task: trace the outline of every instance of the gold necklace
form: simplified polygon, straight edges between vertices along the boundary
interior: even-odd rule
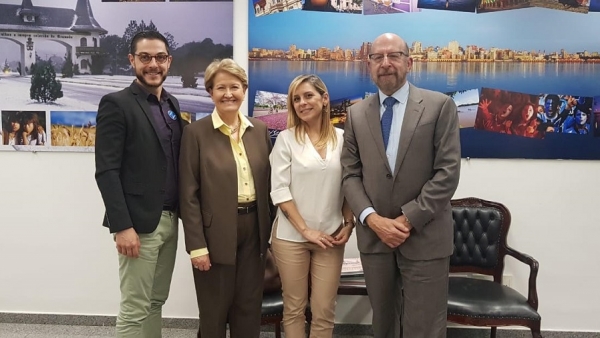
[[[233,127],[232,127],[228,125],[227,125],[230,130],[230,134],[235,134],[238,130],[241,124],[242,123],[238,123],[237,126]]]

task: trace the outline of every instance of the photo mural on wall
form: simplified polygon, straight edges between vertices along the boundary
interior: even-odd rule
[[[103,95],[127,87],[135,78],[127,57],[131,38],[140,30],[153,30],[161,32],[169,41],[173,61],[164,88],[179,99],[183,117],[191,121],[212,112],[214,105],[204,87],[203,73],[207,65],[216,58],[233,57],[233,1],[117,1],[95,0],[2,0],[0,4],[0,116],[2,121],[0,150],[94,152],[95,132],[95,117],[100,99]]]
[[[463,157],[556,159],[600,159],[600,119],[600,105],[594,97],[600,98],[600,33],[600,0],[393,0],[327,0],[330,6],[342,8],[336,11],[308,11],[301,9],[314,0],[249,0],[249,97],[255,97],[250,103],[248,112],[269,123],[273,137],[286,126],[286,108],[282,106],[291,80],[299,74],[314,73],[321,77],[328,87],[332,101],[332,123],[342,127],[347,107],[369,95],[377,94],[377,89],[370,78],[367,61],[371,41],[380,34],[390,32],[398,34],[407,42],[414,63],[407,80],[420,87],[445,93],[453,98],[458,106]],[[354,5],[362,7],[362,16],[342,10]],[[277,111],[267,98],[278,96]],[[553,105],[546,105],[549,97]]]

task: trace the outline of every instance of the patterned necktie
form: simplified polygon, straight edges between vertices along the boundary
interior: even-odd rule
[[[386,150],[387,148],[389,138],[393,115],[393,107],[397,100],[393,97],[387,97],[384,101],[385,110],[382,116],[381,120],[381,124],[384,146]]]

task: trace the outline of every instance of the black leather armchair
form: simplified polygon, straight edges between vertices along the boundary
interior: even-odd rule
[[[450,273],[474,273],[493,276],[493,281],[466,277],[451,276],[449,281],[448,320],[459,324],[491,327],[491,337],[496,338],[496,327],[501,326],[517,325],[529,327],[534,338],[541,338],[541,317],[538,312],[538,300],[536,282],[539,264],[534,258],[510,248],[506,241],[511,219],[510,213],[506,207],[499,203],[473,198],[452,200],[454,227],[454,252],[451,258]],[[502,285],[502,278],[504,267],[504,261],[506,254],[530,266],[529,286],[527,298],[511,288]]]
[[[271,324],[275,326],[275,334],[276,338],[281,338],[281,322],[283,318],[283,300],[282,295],[281,282],[277,268],[273,257],[269,248],[266,255],[266,263],[265,276],[261,314],[261,325],[267,325]]]
[[[275,326],[275,338],[281,338],[281,322],[283,318],[283,302],[281,290],[278,292],[265,293],[263,296],[262,308],[261,317],[261,325],[267,325],[271,324]]]

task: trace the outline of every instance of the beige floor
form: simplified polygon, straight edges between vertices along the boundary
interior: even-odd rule
[[[114,337],[114,327],[108,326],[82,326],[60,325],[26,324],[0,323],[0,338],[99,338]],[[489,337],[489,331],[480,329],[448,329],[448,338],[485,338]],[[544,338],[600,338],[600,333],[586,333],[544,332]],[[196,331],[191,329],[174,329],[163,329],[163,338],[196,338]],[[528,331],[520,330],[499,330],[496,338],[523,338],[532,337]],[[371,336],[365,335],[357,335],[347,334],[343,335],[335,334],[333,338],[366,338]],[[260,338],[274,338],[275,336],[273,332],[262,332]],[[343,325],[340,331],[348,332],[352,332],[352,325]],[[360,331],[365,331],[363,326]]]

